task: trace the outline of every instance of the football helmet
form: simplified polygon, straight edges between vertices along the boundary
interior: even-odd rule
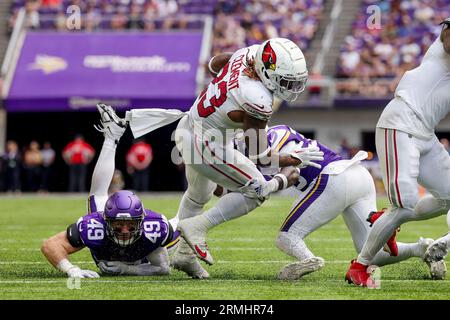
[[[261,44],[256,53],[255,62],[255,71],[267,89],[271,91],[278,97],[286,101],[295,101],[300,93],[304,91],[308,77],[308,73],[305,58],[300,48],[295,43],[288,39],[282,38],[274,38],[266,41]]]
[[[143,205],[141,201],[132,191],[122,190],[116,192],[109,197],[105,205],[105,208],[103,213],[105,221],[107,225],[107,233],[111,240],[123,247],[130,245],[140,238],[143,229],[141,228],[145,213]],[[124,223],[128,228],[128,232],[122,232]]]

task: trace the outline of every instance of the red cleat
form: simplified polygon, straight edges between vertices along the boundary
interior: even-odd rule
[[[400,229],[401,228],[397,228],[394,232],[393,234],[388,240],[384,246],[384,250],[390,254],[392,256],[398,256],[398,247],[396,241],[396,236],[398,231],[399,233]],[[386,209],[387,208],[383,208],[381,211],[373,212],[370,213],[368,217],[367,221],[370,222],[370,227],[372,227],[375,222],[376,221],[385,213]]]
[[[362,286],[366,287],[367,286],[367,282],[370,277],[370,275],[367,271],[368,266],[362,264],[357,262],[356,260],[352,260],[351,265],[345,276],[345,280],[350,284],[354,284],[357,286]]]

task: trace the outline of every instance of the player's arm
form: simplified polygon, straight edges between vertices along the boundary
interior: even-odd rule
[[[76,235],[70,236],[71,229],[76,229],[79,238],[78,230],[76,224],[74,224],[68,227],[68,231],[64,231],[57,234],[44,241],[41,250],[43,254],[52,265],[59,270],[65,273],[70,277],[89,278],[98,278],[99,276],[96,272],[88,270],[82,270],[77,266],[73,265],[68,259],[69,255],[79,251],[84,248],[84,246],[80,238],[79,242],[75,243]]]
[[[212,75],[215,76],[219,73],[222,68],[227,64],[231,57],[233,53],[225,52],[227,53],[222,53],[215,56],[211,58],[208,64],[208,68]]]
[[[101,271],[106,274],[112,275],[135,276],[153,276],[168,275],[170,274],[169,257],[166,248],[162,247],[156,249],[146,257],[149,262],[142,263],[138,262],[134,264],[129,264],[119,261],[100,261],[98,265]]]

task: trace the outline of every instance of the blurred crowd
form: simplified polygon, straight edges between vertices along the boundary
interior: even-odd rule
[[[422,57],[428,48],[439,35],[441,30],[440,22],[450,16],[450,2],[446,0],[363,0],[363,5],[359,14],[352,27],[352,34],[347,36],[341,50],[336,76],[345,80],[340,82],[337,89],[339,93],[364,96],[385,97],[392,95],[398,82],[405,71],[412,69],[418,65]],[[377,5],[381,12],[381,18],[377,27],[376,17],[371,17],[376,11],[369,9],[370,5]]]
[[[88,31],[103,29],[123,30],[130,29],[142,29],[148,31],[178,29],[198,29],[204,24],[198,15],[208,14],[215,18],[214,29],[213,54],[224,51],[234,51],[241,47],[261,42],[268,38],[279,36],[289,38],[298,44],[303,49],[307,48],[317,28],[323,10],[324,0],[14,0],[9,25],[11,31],[15,23],[20,8],[25,7],[27,12],[26,26],[33,29],[46,29],[67,30],[66,24],[68,15],[66,11],[69,6],[76,5],[81,9],[81,29]]]
[[[64,179],[55,169],[55,162],[58,156],[57,152],[53,149],[51,143],[47,141],[42,146],[36,141],[32,141],[21,148],[15,140],[9,140],[6,144],[5,152],[0,157],[0,191],[16,193],[24,192],[42,192],[55,191]],[[93,147],[86,141],[82,135],[78,135],[62,149],[60,154],[67,167],[68,174],[66,191],[73,192],[86,192],[90,181],[88,174],[88,166],[95,157],[96,153]],[[143,139],[135,141],[126,154],[126,173],[130,179],[130,188],[137,191],[148,191],[150,187],[150,166],[153,160],[153,152],[150,144]],[[125,185],[125,176],[121,171],[116,169],[109,188],[111,192],[123,189]]]

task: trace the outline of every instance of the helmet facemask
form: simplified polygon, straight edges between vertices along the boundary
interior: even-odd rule
[[[139,239],[142,233],[142,225],[145,214],[145,210],[141,201],[132,191],[122,190],[116,192],[109,197],[105,205],[105,209],[103,213],[104,219],[107,225],[107,233],[109,238],[121,247],[129,246]]]
[[[125,247],[130,245],[137,241],[140,237],[142,233],[142,225],[143,217],[133,218],[126,214],[122,217],[119,216],[114,219],[106,218],[105,220],[107,224],[108,230],[108,234],[111,240],[120,246]],[[128,229],[128,232],[122,232],[125,227]]]
[[[272,76],[275,87],[274,94],[280,98],[286,101],[292,102],[296,100],[301,92],[303,92],[305,89],[308,77],[308,75],[303,76],[299,77],[289,76],[283,76],[274,74]]]

